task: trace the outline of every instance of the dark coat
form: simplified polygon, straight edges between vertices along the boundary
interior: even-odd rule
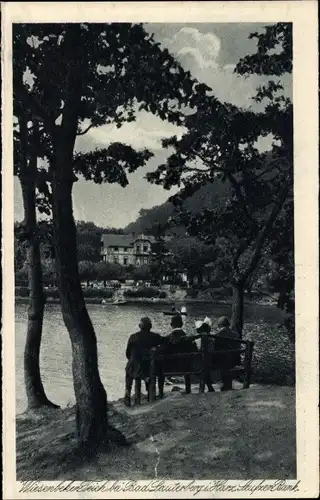
[[[127,375],[133,378],[146,378],[149,374],[149,363],[148,352],[151,348],[162,344],[164,340],[162,336],[156,333],[148,331],[140,331],[131,335],[129,338],[126,350],[126,356],[128,360],[126,367],[126,371]]]
[[[164,342],[160,349],[161,354],[165,356],[170,355],[193,353],[197,353],[198,349],[196,343],[188,338],[185,332],[181,329],[174,329],[168,336],[164,338]],[[175,358],[167,359],[163,365],[165,371],[174,373],[176,371],[190,371],[192,364],[192,358],[180,358]]]
[[[219,351],[239,349],[242,345],[236,341],[239,337],[237,333],[228,327],[225,327],[217,332],[215,340],[215,348],[217,352],[215,356],[215,360],[220,366],[225,367],[231,368],[241,362],[239,354],[234,354],[230,355],[222,353],[223,354],[219,354]]]

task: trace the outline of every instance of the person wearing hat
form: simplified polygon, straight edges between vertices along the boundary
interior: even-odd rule
[[[206,317],[203,321],[196,321],[195,324],[197,333],[205,335],[209,335],[211,331],[211,326],[212,324],[210,318]],[[209,372],[208,374],[205,382],[207,386],[208,390],[208,392],[215,392],[215,391],[213,387],[211,377],[211,373]],[[214,343],[211,338],[208,343],[208,351],[212,357],[214,350]]]
[[[216,341],[216,347],[217,351],[238,348],[238,343],[235,347],[235,342],[232,341],[232,339],[238,340],[239,338],[238,334],[230,328],[230,324],[229,320],[225,315],[219,318],[217,326],[218,326],[216,336],[219,339],[226,339],[221,341]],[[232,358],[220,355],[220,362],[222,365],[221,370],[220,368],[222,383],[222,391],[232,390],[232,375],[229,370],[238,363],[238,355],[232,357]]]
[[[139,323],[139,331],[130,336],[127,344],[126,353],[127,360],[125,382],[125,395],[124,402],[126,406],[130,406],[131,402],[131,392],[134,379],[142,379],[146,380],[149,374],[148,372],[149,366],[148,360],[144,360],[143,353],[153,347],[161,345],[164,341],[164,337],[151,331],[152,327],[152,323],[149,317],[142,317]]]
[[[171,317],[171,332],[168,336],[164,337],[164,341],[161,350],[164,355],[170,355],[181,354],[194,353],[198,352],[197,345],[192,341],[188,338],[183,328],[183,321],[181,315],[178,314]],[[189,374],[185,375],[185,381],[186,393],[191,393],[191,379]],[[173,362],[175,366],[178,360],[172,359],[174,360],[166,360],[167,364],[169,363],[173,370],[177,367],[172,365]],[[186,367],[190,362],[187,358],[185,361]],[[181,359],[180,364],[185,362]],[[164,385],[164,380],[162,377],[162,382]],[[159,386],[159,393],[160,391],[160,384]],[[159,379],[159,385],[160,383],[160,377]]]

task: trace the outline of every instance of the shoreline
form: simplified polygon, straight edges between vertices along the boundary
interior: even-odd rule
[[[150,304],[169,306],[173,303],[181,305],[186,304],[208,304],[222,306],[232,306],[232,299],[221,300],[197,299],[189,298],[173,300],[163,299],[158,299],[136,298],[125,299],[124,304],[117,304],[111,299],[107,299],[91,297],[85,297],[85,302],[88,304],[113,305],[117,305],[124,308],[126,305],[141,304],[141,305]],[[254,305],[268,307],[277,308],[276,302],[272,303],[260,301],[250,300],[244,300],[244,305]],[[15,296],[15,303],[23,303],[28,304],[29,298],[27,297]],[[58,298],[46,297],[46,304],[60,304],[60,299]],[[102,304],[102,300],[104,300],[105,304]]]

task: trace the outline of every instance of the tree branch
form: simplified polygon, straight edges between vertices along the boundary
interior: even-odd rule
[[[212,170],[215,171],[225,173],[229,172],[233,172],[234,170],[233,168],[227,169],[229,168],[223,167],[218,167],[217,165],[213,165],[212,162],[209,161],[204,158],[203,155],[202,155],[193,149],[191,149],[191,152],[197,157],[206,165],[208,166],[208,171]],[[196,170],[199,171],[201,170]]]
[[[49,126],[51,130],[54,129],[55,125],[53,118],[41,104],[34,95],[30,94],[24,84],[16,79],[14,83],[14,89],[19,96],[20,93],[20,96],[27,106],[29,106],[34,113],[44,120],[44,122]]]
[[[252,293],[256,293],[262,295],[262,296],[266,296],[276,301],[277,299],[277,297],[276,296],[266,292],[259,289],[253,289],[252,287],[251,291]]]
[[[251,238],[243,241],[239,246],[237,250],[233,256],[233,267],[236,272],[239,273],[239,269],[238,262],[241,255],[250,245],[252,242],[252,238]]]
[[[257,227],[257,223],[256,221],[251,215],[248,211],[244,198],[241,192],[240,186],[236,179],[235,178],[231,173],[228,173],[227,176],[228,179],[234,188],[238,199],[241,205],[248,220],[250,220],[252,224],[256,227]]]
[[[265,174],[269,172],[270,172],[270,168],[268,167],[254,177],[254,180],[256,180],[261,177]],[[278,173],[281,171],[277,168],[275,167],[273,167],[277,169]],[[273,180],[275,179],[270,179]]]
[[[242,274],[241,280],[246,281],[255,268],[260,258],[261,251],[264,244],[268,236],[268,234],[273,224],[282,208],[285,201],[287,197],[289,189],[289,183],[285,183],[279,193],[277,200],[274,205],[264,226],[257,238],[254,250],[251,259],[247,268],[243,275]]]
[[[81,136],[86,134],[93,126],[92,122],[86,129],[82,131],[77,133],[77,136]]]

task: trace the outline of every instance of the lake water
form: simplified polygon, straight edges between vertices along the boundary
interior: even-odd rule
[[[88,304],[88,310],[94,326],[97,337],[100,375],[107,392],[109,402],[123,396],[124,388],[125,349],[129,335],[137,331],[139,320],[142,316],[149,316],[153,322],[153,331],[166,334],[170,331],[170,317],[164,315],[160,312],[168,307],[157,304],[134,304],[121,307],[110,304],[104,305]],[[49,399],[63,407],[74,402],[71,363],[71,346],[68,333],[63,322],[59,304],[47,304],[45,312],[40,361],[41,374],[46,393]],[[26,400],[23,375],[23,357],[27,320],[27,304],[17,303],[15,313],[16,401],[16,412],[20,413],[26,409]],[[203,319],[207,314],[213,321],[213,325],[218,317],[222,315],[230,315],[230,306],[203,304],[188,304],[188,316],[185,323],[185,329],[187,333],[194,334],[194,322],[198,319]],[[245,318],[248,324],[263,323],[271,325],[281,321],[281,311],[269,306],[251,305],[245,307]]]

